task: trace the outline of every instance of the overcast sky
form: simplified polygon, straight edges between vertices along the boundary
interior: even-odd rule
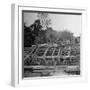
[[[65,14],[50,14],[49,12],[49,17],[51,20],[51,28],[52,26],[53,30],[60,31],[65,30],[65,29],[72,32],[72,34],[73,32],[75,36],[76,36],[80,35],[81,31],[81,15],[77,15]],[[24,12],[24,21],[26,24],[28,26],[34,23],[34,22],[37,18],[38,20],[37,13],[28,12]]]

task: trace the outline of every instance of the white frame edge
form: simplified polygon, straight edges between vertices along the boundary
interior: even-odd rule
[[[22,64],[21,66],[22,60],[22,27],[19,26],[22,26],[22,10],[28,10],[47,11],[45,10],[49,11],[53,11],[53,10],[58,12],[62,11],[63,12],[78,12],[82,13],[82,33],[83,35],[83,31],[86,30],[86,8],[74,8],[76,7],[72,8],[65,7],[63,8],[64,7],[60,8],[49,8],[45,7],[47,8],[43,7],[45,8],[41,7],[29,7],[29,5],[21,4],[12,4],[11,9],[11,47],[12,45],[11,50],[11,85],[14,86],[28,86],[36,84],[35,85],[45,84],[45,82],[38,83],[39,80],[35,80],[35,79],[39,79],[37,78],[36,78],[32,80],[31,78],[30,80],[24,79],[22,81]],[[67,78],[60,78],[60,82],[62,83],[75,82],[83,82],[87,81],[87,63],[84,59],[83,61],[83,57],[81,57],[82,61],[82,65],[81,67],[83,70],[81,77],[74,78],[72,77],[73,78],[68,78],[68,81]],[[81,56],[83,56],[83,52],[82,54],[83,50],[81,53]],[[50,79],[47,80],[50,82]],[[45,80],[47,79],[43,79],[41,80]],[[82,35],[81,40],[83,37]],[[83,47],[84,46],[80,47],[83,48]],[[22,6],[27,6],[25,7]],[[81,42],[82,44],[82,39]],[[51,81],[53,80],[52,78]]]
[[[16,27],[18,27],[17,23],[18,19],[15,19],[19,17],[17,17],[18,11],[17,6],[13,4],[11,6],[11,84],[12,86],[16,86],[18,83],[18,74],[17,76],[18,72],[18,66],[17,68],[18,63],[18,32],[17,34],[18,28]]]

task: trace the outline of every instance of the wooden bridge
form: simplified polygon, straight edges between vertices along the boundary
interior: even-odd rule
[[[71,62],[73,64],[75,64],[75,61],[79,64],[79,62],[80,60],[76,60],[74,59],[79,58],[80,59],[80,55],[78,54],[79,55],[75,55],[71,54],[71,47],[69,46],[65,47],[55,46],[56,47],[52,46],[51,47],[46,45],[44,46],[36,46],[34,45],[30,48],[29,49],[27,54],[25,54],[24,59],[24,61],[28,59],[28,60],[32,59],[32,61],[38,61],[38,62],[42,60],[46,62],[45,63],[54,61],[54,64],[56,64],[56,62],[60,62],[62,64],[69,64]]]

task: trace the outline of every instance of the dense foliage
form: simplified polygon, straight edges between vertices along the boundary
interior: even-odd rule
[[[30,46],[39,44],[50,43],[55,43],[59,44],[64,43],[68,43],[72,44],[79,43],[79,40],[72,35],[74,34],[66,30],[59,32],[58,32],[54,30],[50,27],[47,27],[47,29],[43,30],[42,26],[39,19],[35,21],[32,25],[28,27],[25,25],[24,26],[24,47],[32,47]]]

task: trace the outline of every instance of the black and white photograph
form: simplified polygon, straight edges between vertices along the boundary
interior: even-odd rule
[[[65,12],[57,12],[41,11],[37,11],[23,10],[22,13],[22,48],[23,46],[22,53],[22,62],[23,62],[22,67],[23,73],[22,73],[23,78],[42,77],[49,77],[56,76],[54,77],[61,76],[77,76],[81,75],[81,71],[80,66],[81,66],[80,61],[81,63],[80,54],[80,44],[82,25],[82,20],[81,13]]]

